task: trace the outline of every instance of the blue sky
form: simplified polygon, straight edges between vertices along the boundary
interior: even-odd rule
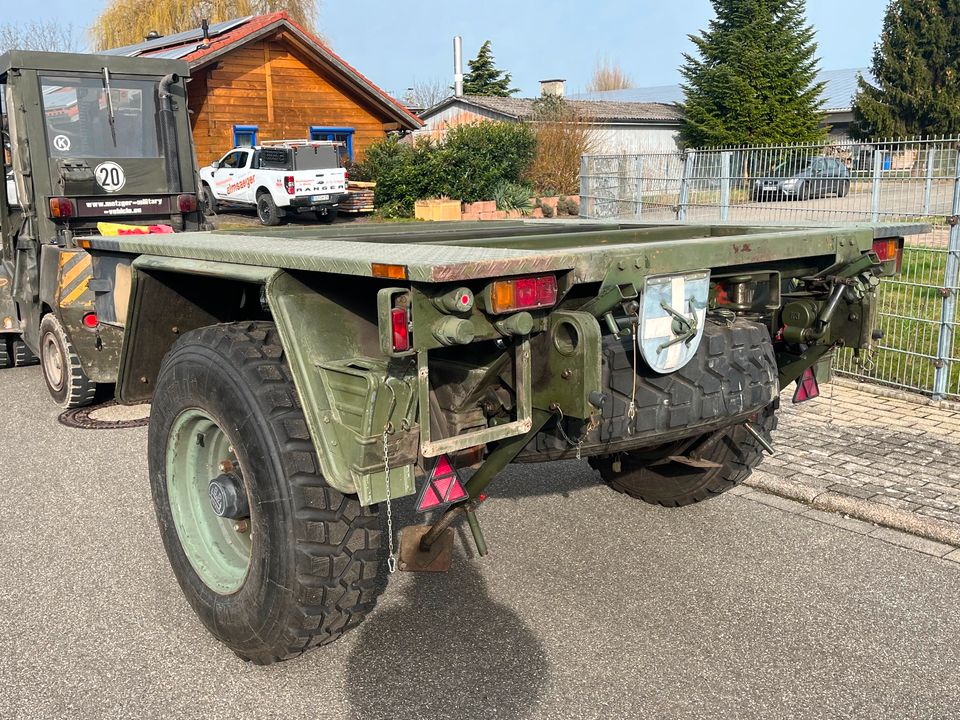
[[[583,90],[597,61],[605,57],[620,64],[638,86],[678,83],[682,53],[692,48],[686,35],[704,27],[713,13],[709,0],[598,0],[590,1],[554,0],[549,3],[526,3],[515,0],[421,0],[407,3],[378,0],[323,0],[320,25],[336,51],[385,90],[400,95],[415,82],[436,79],[452,83],[452,37],[458,34],[464,38],[464,62],[474,56],[484,40],[491,39],[498,66],[510,71],[522,95],[536,95],[540,78],[565,77],[569,93]],[[823,70],[867,66],[882,23],[886,0],[807,0],[808,19],[816,30]],[[37,4],[0,0],[3,21],[55,18],[84,29],[89,26],[105,1],[49,0]]]

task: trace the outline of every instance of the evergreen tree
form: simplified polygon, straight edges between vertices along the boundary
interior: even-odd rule
[[[464,93],[470,95],[479,95],[507,97],[519,91],[515,88],[510,89],[511,75],[496,68],[491,49],[491,43],[488,39],[482,45],[475,59],[468,61],[469,72],[464,75]]]
[[[855,137],[898,137],[915,135],[960,133],[960,3],[955,0],[891,0],[887,8],[879,43],[875,45],[872,61],[872,73],[876,81],[876,87],[860,76],[858,91],[853,103],[854,121],[851,130]]]
[[[716,16],[699,35],[689,37],[696,47],[698,58],[686,53],[682,69],[685,118],[680,136],[686,145],[694,147],[816,141],[826,134],[821,125],[823,84],[816,82],[818,60],[813,30],[805,21],[805,0],[711,0]]]

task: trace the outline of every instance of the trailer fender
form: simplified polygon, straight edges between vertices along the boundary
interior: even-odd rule
[[[362,506],[386,500],[388,476],[392,499],[413,494],[415,467],[419,451],[420,436],[417,421],[417,371],[415,358],[388,358],[381,353],[376,313],[352,304],[352,300],[369,296],[375,298],[376,293],[350,292],[357,279],[345,285],[323,281],[331,276],[279,272],[266,282],[266,296],[295,382],[309,430],[327,482],[342,493],[358,493]]]

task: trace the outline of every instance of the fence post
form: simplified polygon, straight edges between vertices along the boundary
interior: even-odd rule
[[[589,198],[589,185],[588,170],[589,164],[587,154],[581,155],[580,170],[580,217],[591,217],[592,205]]]
[[[932,189],[933,167],[935,156],[935,150],[932,146],[928,149],[927,156],[926,172],[922,215],[926,217],[930,215],[930,209]]]
[[[871,206],[872,222],[879,222],[880,212],[880,183],[882,171],[883,152],[879,147],[874,149],[873,168],[871,194]]]
[[[689,184],[693,173],[695,157],[695,152],[691,150],[686,152],[686,155],[680,184],[677,211],[677,220],[681,222],[686,221],[686,213],[689,202]]]
[[[729,151],[725,151],[720,154],[721,163],[720,170],[721,179],[720,192],[720,221],[725,222],[729,219],[731,178],[731,165],[732,153]]]
[[[637,153],[634,158],[635,192],[635,202],[634,213],[636,217],[641,217],[643,210],[643,156]]]
[[[960,284],[960,212],[960,154],[958,154],[955,176],[948,245],[942,290],[943,296],[937,354],[935,364],[933,394],[934,400],[942,400],[948,392],[957,308],[957,289]]]

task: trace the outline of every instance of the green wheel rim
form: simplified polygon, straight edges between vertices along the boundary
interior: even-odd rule
[[[206,585],[219,594],[235,593],[243,584],[250,566],[253,522],[247,521],[245,533],[238,531],[238,521],[217,516],[210,504],[208,489],[210,481],[221,473],[220,464],[227,459],[239,467],[230,439],[217,423],[200,409],[187,409],[175,420],[168,441],[166,457],[167,492],[175,528],[181,545],[192,567]]]

